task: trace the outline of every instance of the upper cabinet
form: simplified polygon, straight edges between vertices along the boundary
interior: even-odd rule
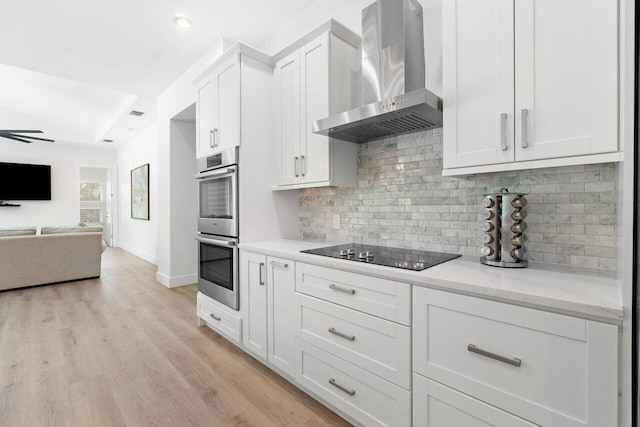
[[[197,158],[201,158],[228,148],[240,145],[240,71],[241,53],[236,53],[219,63],[217,67],[207,73],[202,81],[198,84],[197,115]]]
[[[615,1],[593,1],[586,4],[581,0],[452,0],[443,3],[443,84],[444,116],[443,139],[444,175],[450,175],[612,161],[618,161],[618,7]]]
[[[275,56],[275,123],[276,131],[274,152],[276,166],[275,189],[283,189],[328,186],[355,186],[357,182],[357,145],[335,140],[312,132],[312,125],[315,121],[352,108],[357,105],[357,78],[359,37],[330,20],[325,26],[320,27]],[[324,30],[318,36],[318,30]]]

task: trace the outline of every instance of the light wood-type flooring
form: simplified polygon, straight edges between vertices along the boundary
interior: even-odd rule
[[[339,426],[348,424],[335,414],[206,327],[196,327],[196,285],[167,289],[155,281],[156,267],[120,249],[109,248],[103,255],[102,277],[97,279],[0,292],[0,426],[101,426],[122,425],[169,426]]]

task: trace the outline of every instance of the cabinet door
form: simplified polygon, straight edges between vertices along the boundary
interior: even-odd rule
[[[514,161],[514,47],[513,0],[448,0],[443,3],[443,152],[444,168],[453,168],[510,162]]]
[[[276,87],[275,103],[276,107],[276,149],[277,181],[278,185],[285,185],[298,184],[300,179],[300,70],[299,51],[296,51],[278,62],[275,69]]]
[[[477,427],[531,427],[535,425],[447,387],[416,374],[413,374],[414,386],[413,395],[413,425],[417,427],[447,427],[454,426]]]
[[[301,182],[308,183],[329,180],[329,137],[312,133],[312,125],[314,121],[325,118],[329,116],[329,32],[304,46],[300,51],[300,85],[301,89],[300,100],[302,120],[300,142]]]
[[[248,303],[247,318],[244,323],[245,329],[243,336],[243,341],[246,347],[266,360],[267,358],[267,293],[266,256],[246,252],[242,252],[240,281],[246,281],[245,286],[241,285],[241,289],[246,289],[248,293]]]
[[[297,317],[299,302],[295,293],[295,273],[294,265],[292,261],[271,257],[267,257],[268,307],[268,360],[273,364],[286,373],[293,375],[293,368],[295,356],[295,342],[299,321]]]
[[[595,0],[587,2],[583,0],[516,0],[515,13],[516,69],[516,160],[531,160],[611,152],[618,150],[618,106],[617,102],[618,62],[617,24],[618,14],[617,1]]]
[[[199,86],[197,96],[197,136],[196,157],[199,158],[209,155],[215,151],[213,145],[213,132],[215,127],[214,110],[214,85],[213,78],[206,80]]]
[[[240,53],[226,61],[217,68],[214,74],[215,94],[215,124],[214,143],[216,151],[218,151],[240,145]]]

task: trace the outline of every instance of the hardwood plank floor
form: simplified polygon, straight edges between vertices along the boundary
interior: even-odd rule
[[[196,326],[196,285],[168,289],[155,281],[156,267],[120,249],[109,248],[103,255],[102,278],[0,292],[0,426],[262,426],[345,426],[349,424],[208,328]]]

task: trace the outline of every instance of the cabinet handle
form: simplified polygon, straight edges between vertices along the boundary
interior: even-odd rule
[[[217,134],[218,130],[219,129],[215,128],[213,130],[213,145],[214,147],[218,146],[217,138]]]
[[[270,264],[275,267],[284,268],[288,268],[288,264],[286,263],[282,263],[274,261],[270,261],[272,262]]]
[[[328,383],[335,387],[347,394],[351,396],[354,396],[356,392],[356,391],[352,389],[348,389],[345,387],[337,383],[334,378],[330,378]]]
[[[506,128],[507,122],[507,113],[502,113],[500,116],[501,136],[500,134],[501,142],[501,150],[505,152],[508,148],[507,143],[507,132]]]
[[[299,177],[299,157],[295,156],[297,157],[294,157],[294,162],[295,176],[298,177]]]
[[[265,263],[260,263],[259,266],[259,285],[263,286],[265,285],[263,273],[263,270],[265,266]]]
[[[306,160],[304,155],[302,155],[301,158],[301,174],[304,178],[306,171]]]
[[[492,353],[478,348],[473,344],[468,344],[467,351],[483,356],[511,365],[517,367],[521,367],[521,359],[517,358],[509,358]]]
[[[355,294],[355,289],[348,289],[337,286],[335,284],[331,284],[330,283],[329,288],[336,291],[343,292],[349,294]]]
[[[217,321],[221,321],[221,318],[212,313],[211,312],[210,317]]]
[[[215,146],[215,134],[214,130],[210,130],[210,148],[214,148]]]
[[[354,341],[355,340],[355,336],[353,335],[348,335],[335,330],[333,327],[328,328],[328,332],[335,335],[348,340],[350,341]]]
[[[522,109],[521,112],[521,133],[522,131],[521,140],[521,147],[523,148],[527,148],[528,146],[528,109]]]

